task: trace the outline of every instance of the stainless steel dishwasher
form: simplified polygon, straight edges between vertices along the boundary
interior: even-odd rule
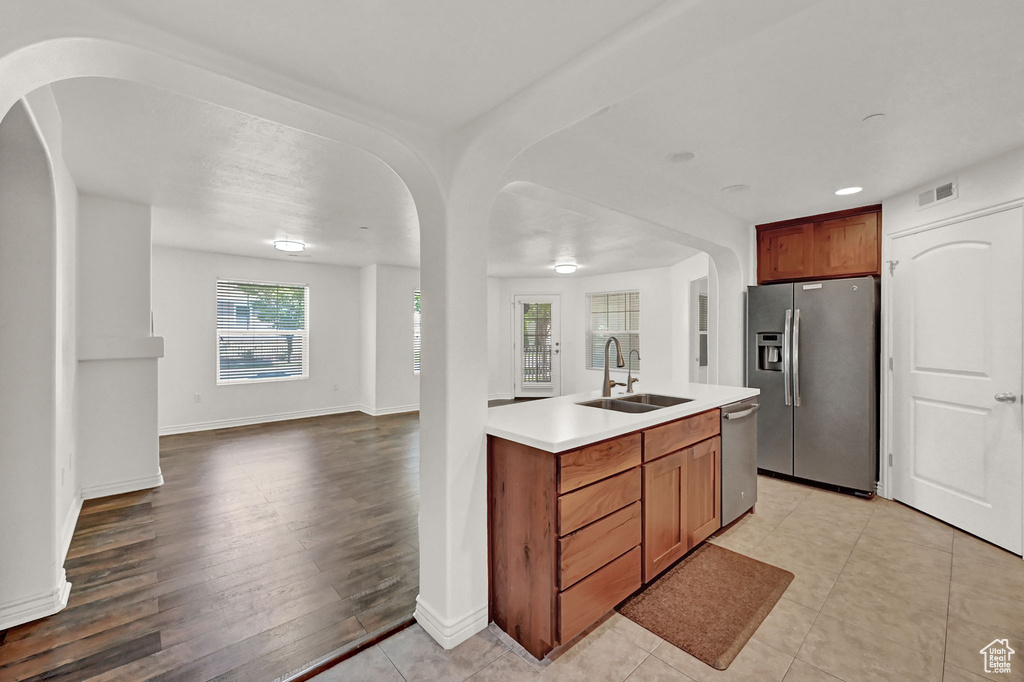
[[[722,526],[727,525],[738,518],[755,504],[757,499],[757,412],[759,408],[758,397],[725,405],[721,409],[722,462],[721,467],[721,506]]]

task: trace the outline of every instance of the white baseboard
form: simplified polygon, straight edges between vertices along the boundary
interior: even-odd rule
[[[164,480],[162,474],[158,472],[155,476],[146,477],[92,486],[83,486],[81,493],[81,499],[87,500],[162,486]]]
[[[71,584],[66,580],[66,572],[62,569],[56,586],[48,592],[17,600],[4,604],[0,604],[0,631],[57,613],[66,607],[71,588]]]
[[[344,413],[367,410],[357,405],[343,406],[256,416],[177,425],[162,427],[158,430],[159,435],[169,435],[260,424],[265,423]]]
[[[379,416],[412,412],[415,412],[419,410],[419,404],[412,404],[414,405],[401,406],[386,408],[375,409],[368,406],[362,405],[359,408],[360,411],[370,416]]]
[[[60,560],[62,565],[66,559],[83,503],[83,498],[79,493],[72,502],[69,509],[63,524],[61,532],[61,549]]]
[[[514,396],[510,393],[496,393],[488,395],[488,400],[511,400]]]
[[[421,594],[416,597],[416,606],[414,617],[421,627],[445,649],[451,649],[465,641],[488,626],[488,607],[485,605],[447,624],[423,599]]]

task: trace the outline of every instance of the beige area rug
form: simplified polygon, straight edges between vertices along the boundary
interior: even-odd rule
[[[623,603],[618,610],[626,617],[718,670],[726,669],[769,613],[795,577],[792,573],[708,543],[693,552],[646,589]]]

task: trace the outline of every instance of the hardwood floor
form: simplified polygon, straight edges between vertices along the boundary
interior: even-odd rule
[[[161,437],[161,465],[166,482],[161,488],[88,501],[83,507],[65,565],[72,589],[68,607],[56,615],[0,633],[0,680],[222,680],[271,681],[323,655],[411,617],[418,588],[419,428],[417,414],[370,417],[357,413]]]

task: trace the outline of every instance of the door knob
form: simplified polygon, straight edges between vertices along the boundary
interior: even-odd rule
[[[1016,394],[1012,392],[1004,392],[995,395],[994,397],[996,401],[1007,403],[1011,404],[1016,402],[1017,398]]]

